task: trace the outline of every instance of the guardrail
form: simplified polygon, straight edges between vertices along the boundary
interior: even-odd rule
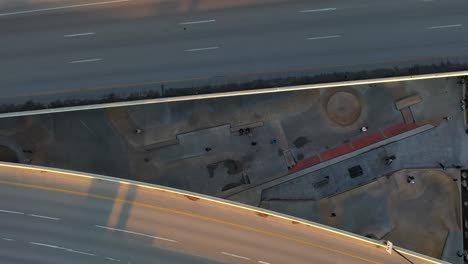
[[[380,247],[385,250],[386,245],[383,241],[379,241],[334,228],[310,221],[295,217],[264,209],[243,204],[210,196],[158,185],[117,178],[101,175],[74,171],[62,169],[50,168],[39,166],[23,164],[19,164],[4,162],[0,162],[0,168],[12,168],[39,172],[42,173],[47,172],[61,174],[69,176],[89,178],[112,182],[116,183],[129,184],[143,188],[166,192],[187,197],[188,196],[201,199],[220,204],[233,207],[240,209],[250,211],[259,214],[266,215],[287,221],[302,224],[311,227],[320,229],[338,235],[353,239]],[[449,263],[447,262],[430,257],[405,249],[394,246],[400,253],[409,256],[432,263]]]
[[[92,105],[66,107],[58,108],[16,112],[6,113],[1,113],[0,118],[17,117],[22,116],[57,113],[98,109],[117,107],[132,106],[150,104],[184,101],[217,98],[237,96],[252,95],[270,93],[284,92],[326,88],[350,86],[356,85],[377,84],[383,83],[403,81],[422,80],[442,78],[457,77],[468,76],[468,71],[455,71],[457,72],[438,73],[392,77],[361,80],[335,82],[318,84],[291,86],[270,88],[249,90],[228,92],[184,96],[161,98],[109,103],[96,104]]]

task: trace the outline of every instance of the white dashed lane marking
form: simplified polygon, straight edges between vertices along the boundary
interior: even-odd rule
[[[436,26],[428,27],[428,29],[439,29],[448,28],[459,27],[463,26],[460,24],[456,24],[452,25],[448,25]]]
[[[114,228],[104,226],[96,225],[95,226],[99,228],[106,229],[114,231],[122,232],[136,235],[148,237],[160,240],[164,240],[165,241],[177,243],[177,241],[175,240],[170,239],[166,238],[158,237],[145,234],[131,231]]]
[[[215,18],[210,20],[194,21],[190,22],[186,22],[178,23],[181,25],[190,25],[195,24],[210,23],[216,22]]]
[[[59,218],[46,216],[40,215],[30,214],[30,216],[38,218],[40,218],[52,220],[56,220],[57,221],[62,219]]]
[[[298,12],[304,13],[319,12],[334,11],[338,8],[323,8],[321,9],[316,9],[302,10]]]
[[[328,36],[314,37],[310,37],[306,39],[308,40],[316,40],[325,39],[338,38],[342,36],[340,35],[330,35],[332,36]]]
[[[222,254],[233,257],[247,260],[250,260],[250,258],[234,254],[226,252],[221,252],[221,254]]]
[[[23,215],[26,213],[21,212],[6,210],[0,210],[0,212],[12,214],[18,214]]]
[[[92,58],[94,59],[90,59],[80,60],[68,62],[71,64],[82,63],[93,62],[100,61],[103,59],[101,58]]]
[[[94,35],[97,33],[93,32],[85,32],[87,33],[83,33],[71,34],[65,35],[63,36],[67,38],[74,37],[85,36]]]
[[[205,48],[197,48],[185,50],[186,52],[190,52],[203,51],[210,50],[219,49],[219,47],[207,47]]]

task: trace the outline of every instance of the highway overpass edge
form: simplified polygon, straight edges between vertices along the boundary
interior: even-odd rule
[[[423,80],[443,78],[468,76],[468,70],[456,71],[452,72],[411,75],[396,77],[390,77],[370,79],[347,81],[334,82],[317,84],[290,86],[269,88],[227,92],[181,96],[169,97],[117,102],[86,105],[54,108],[4,113],[0,113],[0,118],[16,117],[33,115],[48,114],[67,112],[100,109],[116,107],[124,107],[151,104],[175,102],[208,99],[237,96],[254,95],[270,93],[297,91],[304,90],[351,86],[355,85],[378,84],[392,82],[404,81]]]
[[[354,239],[380,247],[384,250],[385,246],[384,241],[379,241],[358,235],[342,230],[303,219],[268,210],[215,197],[210,196],[158,185],[123,179],[102,175],[56,168],[52,168],[40,166],[24,164],[18,164],[6,162],[0,162],[0,168],[8,168],[21,169],[40,172],[58,173],[69,176],[89,178],[117,183],[134,185],[139,187],[172,193],[178,195],[194,197],[216,203],[241,209],[268,216],[292,222],[296,222],[311,227],[316,228],[339,235]],[[432,263],[449,263],[444,261],[427,256],[402,248],[394,246],[400,253]]]

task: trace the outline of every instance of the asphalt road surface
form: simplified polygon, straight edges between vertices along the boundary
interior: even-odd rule
[[[217,262],[270,264],[289,263],[406,263],[399,254],[388,254],[383,247],[315,227],[305,225],[203,199],[127,184],[41,171],[34,172],[0,166],[0,263],[133,263],[213,263]],[[415,263],[430,263],[426,261],[404,254]]]
[[[330,1],[274,0],[269,1],[247,0],[238,1],[222,0],[73,0],[66,1],[50,0],[2,0],[0,6],[0,99],[13,98],[23,95],[57,94],[90,89],[96,91],[109,91],[113,87],[128,88],[138,84],[262,72],[331,67],[338,65],[351,65],[380,63],[468,55],[468,1],[464,0],[380,0]]]

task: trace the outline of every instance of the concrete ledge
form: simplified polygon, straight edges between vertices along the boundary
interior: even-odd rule
[[[400,110],[407,107],[420,103],[422,100],[422,98],[418,95],[413,95],[408,97],[407,97],[397,101],[395,104],[397,110]]]
[[[262,121],[258,122],[252,123],[249,124],[245,124],[236,126],[230,128],[230,131],[233,132],[233,133],[238,131],[239,129],[244,128],[253,128],[260,127],[264,125],[264,122]]]
[[[143,147],[144,150],[150,150],[164,147],[174,145],[179,144],[179,140],[176,138],[174,138],[174,139],[157,142]]]

